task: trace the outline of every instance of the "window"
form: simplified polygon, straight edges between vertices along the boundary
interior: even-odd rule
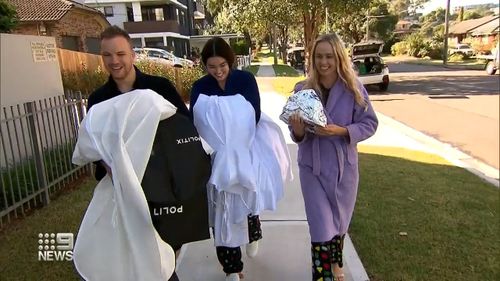
[[[185,24],[185,15],[184,11],[181,11],[179,17],[179,24],[182,26],[186,25]]]
[[[113,7],[111,6],[105,6],[104,9],[104,15],[107,17],[112,17],[114,15],[113,11]]]
[[[134,22],[134,18],[133,11],[132,7],[127,7],[127,20],[130,22]]]
[[[100,52],[100,41],[98,38],[88,37],[86,38],[87,52],[90,53],[95,54],[99,54]]]
[[[142,15],[143,21],[161,21],[165,20],[163,8],[161,7],[143,7],[142,10]]]
[[[76,36],[61,36],[62,40],[62,48],[65,49],[76,51],[79,51],[79,38]]]
[[[154,9],[156,21],[163,21],[164,19],[164,17],[163,8],[156,8]]]

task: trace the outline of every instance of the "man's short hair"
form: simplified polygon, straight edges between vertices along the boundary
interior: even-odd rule
[[[124,37],[130,44],[132,47],[132,41],[130,36],[127,31],[126,31],[115,25],[114,25],[106,28],[100,35],[100,39],[101,41],[104,39],[110,39],[121,36],[122,37]]]

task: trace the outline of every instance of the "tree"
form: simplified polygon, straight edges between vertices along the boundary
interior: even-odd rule
[[[17,25],[18,24],[17,13],[14,7],[8,3],[2,0],[0,0],[0,33],[8,33],[14,29]]]
[[[363,16],[363,11],[369,6],[370,0],[228,0],[224,1],[220,0],[208,0],[207,6],[210,12],[218,12],[217,26],[224,29],[229,28],[240,31],[246,31],[254,36],[257,35],[262,37],[267,33],[268,35],[274,26],[279,30],[280,46],[286,46],[287,41],[287,29],[291,26],[298,24],[303,25],[303,34],[306,53],[309,53],[311,46],[318,35],[321,27],[324,23],[325,13],[325,7],[332,11],[332,20],[339,21],[343,21],[342,30],[348,32],[353,24],[361,25],[364,23]],[[357,17],[351,17],[351,21],[345,21],[345,18],[350,17],[353,13]]]
[[[391,8],[390,9],[392,14],[397,15],[401,18],[405,18],[404,17],[416,15],[416,10],[423,7],[425,3],[426,3],[430,0],[392,0],[391,3]]]

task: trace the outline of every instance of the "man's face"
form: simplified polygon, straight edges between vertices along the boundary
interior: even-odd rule
[[[112,38],[106,39],[101,40],[101,52],[106,70],[108,71],[114,80],[122,80],[130,76],[133,70],[134,71],[133,65],[135,58],[135,53],[132,49],[127,39],[121,36],[117,36]]]

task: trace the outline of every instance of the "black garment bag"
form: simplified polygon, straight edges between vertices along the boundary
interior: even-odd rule
[[[182,114],[177,113],[159,123],[150,157],[141,183],[148,203],[153,223],[161,238],[175,249],[180,248],[185,243],[202,240],[209,238],[207,195],[206,185],[211,173],[211,165],[210,158],[203,149],[198,132],[190,119]]]

